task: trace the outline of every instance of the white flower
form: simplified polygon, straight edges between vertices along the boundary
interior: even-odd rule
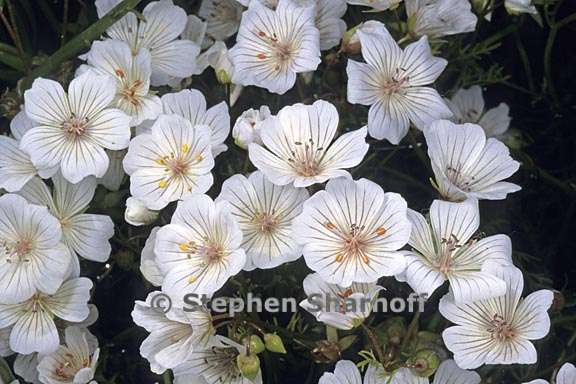
[[[294,86],[297,73],[312,71],[316,69],[320,62],[319,32],[314,23],[315,13],[314,7],[301,7],[289,0],[280,0],[277,8],[274,12],[258,2],[251,2],[249,8],[243,14],[236,44],[230,51],[230,57],[233,63],[235,72],[234,77],[238,79],[242,85],[254,85],[265,88],[274,93],[283,94]]]
[[[565,363],[560,369],[557,374],[555,384],[571,384],[576,383],[576,368],[573,364],[569,363]],[[538,379],[523,384],[549,384],[547,380]]]
[[[470,198],[494,200],[505,199],[508,193],[512,193],[521,189],[518,185],[501,181],[513,175],[519,169],[519,163],[510,157],[508,148],[501,142],[493,138],[486,139],[484,131],[479,125],[471,124],[458,125],[445,120],[433,122],[424,132],[426,140],[437,187],[443,198],[453,201],[460,201]]]
[[[333,104],[320,100],[311,105],[297,104],[285,107],[275,116],[266,119],[261,128],[261,138],[267,149],[255,143],[249,144],[249,157],[256,167],[264,173],[269,180],[278,185],[285,185],[293,183],[295,187],[305,187],[317,183],[322,183],[332,178],[350,175],[343,169],[354,167],[361,162],[368,150],[368,145],[365,141],[367,130],[363,128],[344,134],[332,144],[337,131],[339,119],[338,113]]]
[[[188,15],[187,20],[186,26],[184,30],[181,35],[182,40],[183,39],[192,41],[203,48],[207,48],[207,44],[211,43],[206,36],[207,23],[195,15]],[[198,59],[200,60],[200,56]]]
[[[410,120],[418,129],[422,130],[435,120],[452,116],[450,111],[436,90],[425,86],[435,81],[447,65],[446,60],[432,56],[426,36],[402,50],[383,26],[379,29],[373,25],[369,30],[359,29],[356,33],[360,39],[362,54],[367,64],[349,60],[347,68],[348,78],[347,97],[351,104],[371,105],[368,116],[368,129],[371,136],[379,140],[386,139],[394,144],[398,144],[408,131]]]
[[[156,260],[156,255],[154,251],[157,233],[160,227],[154,227],[145,243],[145,245],[141,253],[141,257],[140,270],[142,274],[148,282],[150,282],[153,286],[160,287],[162,284],[164,277]]]
[[[151,1],[144,9],[142,14],[145,21],[138,21],[138,17],[133,13],[129,13],[108,29],[107,33],[110,38],[128,43],[133,53],[138,53],[141,48],[146,48],[151,52],[152,67],[151,85],[156,86],[165,85],[171,82],[174,78],[185,78],[191,76],[196,68],[196,59],[200,51],[200,46],[189,40],[178,39],[186,27],[187,21],[186,12],[181,8],[173,4],[172,0]],[[103,17],[111,8],[107,3],[111,0],[95,0],[99,17]],[[112,0],[113,5],[118,4],[121,0]]]
[[[355,181],[343,177],[328,181],[325,191],[318,192],[305,203],[303,213],[294,220],[294,230],[295,239],[304,245],[303,253],[307,265],[321,276],[326,282],[348,287],[354,282],[372,283],[382,276],[389,276],[401,273],[405,267],[405,257],[399,251],[409,240],[411,225],[407,217],[407,203],[399,194],[389,192],[385,194],[380,186],[366,179]]]
[[[72,183],[77,183],[85,177],[92,175],[99,177],[104,176],[109,164],[109,160],[104,149],[119,150],[127,147],[130,139],[129,117],[121,110],[108,107],[115,97],[116,86],[113,79],[107,76],[97,76],[87,73],[71,81],[67,94],[58,82],[41,78],[35,80],[31,89],[27,90],[24,95],[27,115],[35,122],[35,127],[29,130],[22,138],[20,148],[29,153],[33,164],[40,169],[60,166],[63,176]]]
[[[207,26],[206,33],[216,40],[224,40],[233,35],[238,31],[244,8],[235,0],[202,0],[198,15],[207,22]]]
[[[236,362],[237,358],[240,353],[245,353],[245,347],[223,336],[214,336],[211,340],[211,345],[206,349],[193,351],[188,361],[173,370],[175,378],[174,384],[207,383],[246,384],[262,384],[261,370],[258,372],[257,377],[253,380],[244,377],[238,367]]]
[[[108,168],[106,172],[102,177],[98,179],[98,184],[103,185],[107,189],[111,191],[118,191],[124,179],[125,173],[123,167],[123,160],[128,150],[124,149],[119,151],[106,151],[109,158],[109,164]]]
[[[471,9],[471,4],[469,0],[405,0],[408,19],[408,24],[410,32],[416,36],[421,36],[426,35],[432,38],[474,31],[477,23],[477,18]]]
[[[32,203],[48,207],[51,214],[59,220],[62,231],[62,241],[74,256],[78,255],[88,260],[99,262],[105,262],[109,258],[111,251],[109,240],[114,234],[114,224],[109,216],[104,215],[84,213],[92,200],[96,189],[96,181],[94,177],[89,177],[76,184],[69,183],[58,173],[52,179],[54,187],[52,192],[41,179],[34,178],[18,193]],[[71,267],[75,276],[79,274],[80,269],[77,257],[73,257]]]
[[[0,253],[0,303],[8,304],[17,303],[30,298],[38,291],[54,294],[64,279],[71,261],[71,256],[66,247],[61,241],[62,233],[60,223],[50,214],[46,208],[28,203],[23,197],[12,194],[7,194],[0,197]]]
[[[315,6],[315,24],[319,31],[320,35],[320,50],[328,50],[338,45],[343,36],[346,31],[346,23],[341,19],[347,11],[347,7],[346,0],[292,0],[300,6]]]
[[[375,9],[373,10],[382,11],[396,8],[402,0],[347,0],[347,3],[351,5],[357,5],[369,7]]]
[[[331,284],[324,281],[317,272],[308,276],[303,280],[303,285],[307,298],[300,303],[300,306],[315,316],[317,320],[338,329],[347,330],[353,329],[362,323],[372,313],[372,303],[377,297],[379,293],[383,288],[375,283],[354,283],[349,287],[343,287],[336,284]]]
[[[412,230],[409,243],[413,250],[406,251],[407,267],[404,273],[406,280],[416,293],[430,295],[447,280],[457,303],[468,302],[504,295],[506,291],[506,286],[504,281],[483,271],[483,264],[488,261],[498,262],[504,265],[511,265],[511,241],[507,235],[495,235],[480,239],[473,237],[480,224],[480,217],[477,201],[473,200],[457,203],[435,200],[431,206],[428,220],[416,211],[408,210],[408,217],[412,224]]]
[[[55,293],[50,295],[41,293],[37,293],[27,300],[17,304],[0,304],[0,328],[13,326],[10,336],[10,348],[18,353],[27,354],[34,352],[49,353],[57,349],[60,343],[58,331],[54,320],[59,319],[69,321],[79,322],[87,318],[89,314],[87,303],[90,297],[90,291],[93,282],[86,278],[76,278],[64,282]]]
[[[216,75],[218,81],[223,84],[228,84],[233,81],[232,76],[234,72],[233,65],[228,55],[228,49],[225,44],[221,41],[216,41],[205,53],[208,64],[214,71]]]
[[[263,145],[261,137],[261,130],[263,125],[263,121],[270,117],[271,113],[269,107],[263,104],[258,111],[251,108],[243,112],[238,118],[235,123],[232,131],[232,135],[235,140],[235,143],[242,148],[245,149],[252,143]]]
[[[145,204],[140,200],[133,197],[129,197],[126,201],[126,207],[124,217],[126,222],[130,224],[135,226],[139,226],[148,225],[152,223],[157,219],[159,215],[158,211],[151,210],[147,208]]]
[[[238,174],[231,177],[223,183],[221,192],[215,202],[226,201],[230,204],[231,214],[236,217],[243,234],[242,248],[246,251],[247,260],[244,270],[252,270],[256,268],[268,269],[276,267],[286,262],[295,260],[301,256],[301,248],[296,242],[292,233],[292,219],[301,213],[303,204],[309,196],[305,188],[300,189],[290,186],[277,186],[268,181],[261,172],[256,171],[247,178]]]
[[[244,266],[246,262],[246,252],[241,248],[242,240],[242,233],[226,202],[215,203],[206,195],[193,195],[187,200],[180,202],[173,216],[170,224],[163,227],[158,231],[154,252],[161,271],[165,276],[162,287],[164,291],[176,297],[182,297],[185,293],[212,294],[224,285],[228,278],[237,274]]]
[[[498,137],[504,134],[508,130],[511,119],[509,115],[509,108],[507,104],[501,103],[496,107],[485,111],[485,105],[481,87],[479,86],[473,86],[468,89],[459,89],[447,103],[453,113],[452,121],[458,124],[469,123],[479,124],[484,130],[487,137]]]
[[[56,167],[38,170],[31,161],[29,154],[19,148],[19,142],[24,134],[29,130],[34,127],[34,122],[28,118],[24,110],[21,110],[13,119],[10,123],[10,130],[13,137],[4,136],[0,135],[0,189],[4,189],[9,192],[15,192],[21,189],[33,176],[39,175],[44,178],[50,177],[57,171]]]
[[[434,376],[432,384],[480,384],[481,380],[480,376],[476,372],[464,370],[457,365],[454,360],[445,360],[439,366]],[[401,368],[394,373],[389,384],[428,384],[430,383],[429,379],[417,376],[410,368]],[[388,384],[386,380],[384,383]]]
[[[149,51],[141,48],[134,57],[130,47],[126,42],[111,40],[104,41],[95,41],[86,57],[88,65],[81,67],[83,71],[92,71],[96,74],[112,76],[116,82],[116,95],[112,105],[122,110],[131,117],[131,126],[137,126],[145,120],[155,120],[162,111],[160,97],[150,94],[151,59]]]
[[[148,208],[154,210],[162,209],[172,201],[183,199],[192,194],[206,192],[211,186],[214,178],[210,172],[214,165],[210,144],[210,128],[205,125],[199,125],[193,126],[188,120],[176,115],[161,115],[154,124],[150,132],[137,136],[131,141],[128,152],[124,160],[124,169],[130,176],[130,187],[131,195],[145,203]]]
[[[161,97],[163,108],[165,114],[175,114],[187,119],[193,126],[202,125],[207,125],[210,129],[210,141],[212,148],[212,152],[214,156],[226,151],[227,147],[224,143],[230,132],[230,117],[228,107],[224,101],[207,109],[206,100],[200,91],[193,89],[187,89],[179,92],[166,94]]]
[[[47,355],[41,356],[38,366],[39,378],[44,384],[62,384],[66,383],[75,384],[81,384],[96,383],[92,380],[94,377],[99,355],[99,349],[87,341],[87,331],[77,326],[67,327],[65,334],[65,345],[60,345],[57,350]]]
[[[538,15],[538,11],[534,5],[532,0],[505,0],[504,4],[506,9],[509,14],[514,15],[518,15],[524,13],[526,13],[534,15]]]
[[[523,281],[522,272],[514,266],[503,267],[494,263],[487,263],[484,269],[505,281],[507,285],[507,293],[503,296],[466,304],[456,304],[451,292],[440,300],[439,311],[446,319],[458,325],[446,329],[442,334],[445,345],[454,355],[454,359],[460,368],[473,369],[485,364],[534,364],[537,360],[536,350],[530,340],[538,340],[547,335],[550,327],[550,321],[547,311],[553,300],[553,292],[548,290],[537,291],[522,300]]]
[[[383,368],[379,365],[371,364],[368,367],[363,380],[360,372],[356,365],[352,361],[346,360],[341,360],[337,362],[333,373],[329,372],[325,372],[320,378],[318,384],[388,384],[387,379],[384,374]]]
[[[187,311],[180,308],[173,307],[165,313],[160,309],[153,306],[154,296],[161,293],[157,291],[149,293],[145,302],[136,301],[132,316],[135,323],[144,328],[151,334],[141,343],[140,354],[150,362],[151,370],[156,373],[161,374],[167,369],[172,369],[188,360],[195,350],[206,348],[211,337],[215,332],[212,323],[212,318],[209,312],[199,308],[193,311]]]

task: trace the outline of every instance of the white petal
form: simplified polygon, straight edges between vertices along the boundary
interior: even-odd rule
[[[50,311],[59,318],[72,322],[80,322],[85,320],[89,315],[90,311],[87,303],[90,298],[90,291],[93,285],[90,279],[82,277],[65,281],[55,294],[46,299],[46,302]]]
[[[69,227],[64,230],[66,241],[79,255],[91,261],[104,262],[110,257],[111,247],[109,240],[114,234],[114,224],[109,216],[90,214],[80,214],[70,219]]]
[[[31,88],[24,93],[27,116],[40,125],[48,125],[59,124],[70,118],[71,112],[67,96],[63,88],[58,82],[51,80],[42,78],[38,78],[33,83]]]
[[[444,360],[440,365],[436,373],[435,374],[433,384],[480,384],[482,378],[475,372],[471,371],[467,371],[459,367],[454,360]]]
[[[26,354],[36,352],[49,353],[57,349],[59,345],[59,336],[54,321],[48,312],[42,310],[37,311],[26,311],[15,324],[12,330],[10,338],[10,345],[13,350],[19,353]]]
[[[10,192],[14,192],[19,190],[31,179],[35,176],[37,172],[27,153],[21,150],[17,141],[8,137],[0,136],[0,187]]]
[[[447,60],[433,56],[426,36],[423,36],[416,42],[409,44],[403,51],[400,67],[408,77],[410,86],[422,86],[430,84],[436,80],[443,71],[448,63]]]
[[[362,384],[362,380],[360,372],[356,366],[352,361],[346,360],[341,360],[337,362],[335,368],[334,373],[324,373],[317,384]]]

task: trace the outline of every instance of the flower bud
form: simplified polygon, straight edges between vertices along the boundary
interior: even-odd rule
[[[277,353],[286,354],[287,352],[285,348],[282,340],[278,335],[274,334],[264,334],[264,340],[266,349],[269,351]]]
[[[341,358],[341,351],[340,346],[336,343],[325,340],[323,340],[316,343],[316,347],[311,351],[312,356],[315,362],[320,363],[331,363],[336,361]]]
[[[342,39],[341,50],[346,53],[351,54],[359,54],[361,49],[360,41],[356,33],[357,29],[363,24],[360,24],[350,29],[345,32]]]
[[[271,116],[270,109],[266,106],[262,106],[259,110],[249,109],[243,113],[236,121],[232,131],[232,135],[235,140],[236,145],[244,149],[245,149],[252,143],[262,144],[260,133],[264,121]]]
[[[237,366],[240,371],[244,377],[252,381],[254,381],[257,376],[260,369],[260,361],[257,355],[255,354],[246,355],[245,353],[240,353],[237,357]]]
[[[401,317],[394,317],[388,319],[382,323],[383,330],[384,328],[388,337],[389,342],[394,345],[399,345],[404,337],[406,333],[406,327],[404,319]]]
[[[419,351],[407,361],[407,365],[412,368],[415,374],[420,377],[429,377],[435,373],[441,362],[439,357],[435,351],[427,349],[424,349]]]
[[[141,226],[150,224],[156,220],[160,212],[148,209],[142,201],[133,197],[129,197],[126,202],[125,219],[129,224],[136,226]]]
[[[248,345],[249,347],[250,352],[255,354],[259,354],[265,350],[265,347],[264,343],[260,337],[256,335],[251,335],[250,337],[246,336],[243,340],[244,345]]]

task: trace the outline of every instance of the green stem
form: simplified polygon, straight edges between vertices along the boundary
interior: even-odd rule
[[[45,76],[56,70],[63,62],[76,56],[84,49],[89,48],[93,40],[98,38],[112,25],[141,2],[141,0],[124,0],[101,19],[93,24],[88,28],[75,37],[53,54],[40,66],[33,70],[29,76],[24,80],[23,85],[24,89],[28,88],[32,83],[35,78]]]
[[[405,351],[405,350],[413,336],[417,332],[419,323],[420,313],[421,312],[416,312],[406,332],[406,334],[400,348],[401,351]]]
[[[164,384],[172,384],[172,380],[169,369],[162,375]]]
[[[64,0],[63,13],[63,17],[61,35],[61,45],[65,44],[67,31],[68,26],[69,0]]]

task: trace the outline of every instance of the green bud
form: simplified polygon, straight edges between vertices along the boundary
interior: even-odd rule
[[[341,50],[344,52],[351,54],[356,54],[360,53],[360,48],[361,48],[359,39],[356,35],[357,29],[362,25],[360,24],[346,31],[342,39]]]
[[[264,343],[260,337],[256,335],[251,335],[250,337],[246,336],[243,340],[244,345],[249,345],[249,349],[251,353],[258,354],[259,354],[265,350],[265,346]]]
[[[227,84],[231,83],[231,78],[229,74],[226,70],[222,69],[216,71],[216,76],[219,83],[223,84]]]
[[[388,319],[382,323],[382,327],[385,331],[387,336],[390,343],[395,345],[399,345],[404,337],[407,331],[405,322],[402,317],[394,317]]]
[[[419,351],[412,357],[407,361],[408,366],[413,369],[416,375],[420,377],[429,377],[433,375],[436,371],[441,362],[439,356],[435,351],[428,349],[424,349]]]
[[[256,378],[260,369],[260,361],[257,355],[255,354],[246,355],[245,353],[240,353],[237,357],[237,366],[240,371],[244,377],[252,381]]]
[[[287,352],[285,348],[282,340],[278,335],[274,334],[264,334],[264,340],[266,349],[272,352],[284,354],[288,353]]]

